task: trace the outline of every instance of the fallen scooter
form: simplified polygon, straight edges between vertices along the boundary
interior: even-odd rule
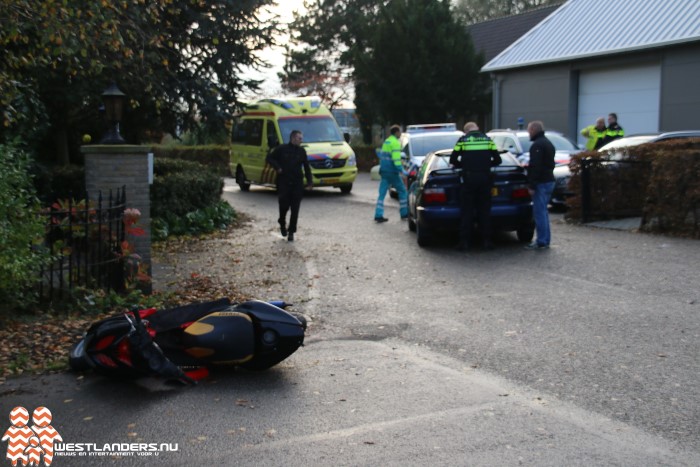
[[[210,366],[231,365],[251,370],[265,370],[284,360],[303,345],[306,322],[303,316],[284,311],[290,304],[280,301],[265,302],[256,300],[233,304],[227,298],[215,301],[192,304],[169,309],[158,310],[154,308],[134,311],[104,319],[91,325],[83,337],[70,351],[69,362],[71,368],[76,371],[94,370],[106,376],[125,377],[157,376],[186,383],[193,383],[208,376]]]

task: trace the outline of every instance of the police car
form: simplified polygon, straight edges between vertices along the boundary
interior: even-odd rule
[[[463,135],[462,131],[457,130],[455,123],[438,123],[436,124],[424,124],[408,125],[400,138],[402,163],[408,174],[406,181],[407,189],[411,185],[427,154],[438,150],[449,149],[453,149],[458,139]],[[390,194],[393,197],[397,197],[396,191],[392,188]]]

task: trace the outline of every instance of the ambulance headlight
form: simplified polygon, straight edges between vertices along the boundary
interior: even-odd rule
[[[351,153],[351,154],[348,158],[347,162],[347,166],[355,166],[357,165],[355,153]]]

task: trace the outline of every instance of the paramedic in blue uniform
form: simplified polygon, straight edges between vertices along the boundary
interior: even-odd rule
[[[384,216],[384,200],[389,187],[392,186],[397,190],[399,202],[401,219],[405,220],[408,216],[407,192],[405,184],[400,176],[408,174],[403,168],[401,158],[401,144],[399,139],[401,136],[401,128],[397,125],[393,125],[390,129],[390,135],[384,142],[379,156],[380,162],[380,167],[379,171],[381,178],[375,212],[374,218],[376,223],[380,223],[388,221]]]

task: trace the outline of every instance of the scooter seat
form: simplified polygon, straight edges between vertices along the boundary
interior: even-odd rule
[[[203,317],[186,328],[183,335],[184,351],[193,357],[214,363],[223,364],[238,364],[243,363],[253,358],[255,347],[254,327],[251,319],[247,314],[230,311],[220,311]]]

